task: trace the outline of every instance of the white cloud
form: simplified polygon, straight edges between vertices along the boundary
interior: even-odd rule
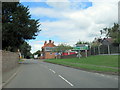
[[[95,38],[93,37],[99,37],[100,33],[99,31],[105,27],[110,27],[115,21],[117,24],[118,14],[117,3],[114,1],[109,2],[109,3],[105,1],[100,2],[94,1],[93,6],[86,9],[78,10],[70,10],[69,6],[70,4],[71,3],[66,3],[66,7],[65,9],[65,5],[59,4],[58,6],[58,3],[46,3],[52,6],[54,7],[52,8],[43,8],[39,7],[35,8],[31,8],[30,10],[32,14],[39,17],[44,16],[55,18],[61,19],[57,21],[53,21],[51,22],[49,21],[41,22],[42,26],[43,27],[41,27],[43,31],[42,30],[41,35],[48,37],[52,37],[57,36],[62,39],[64,40],[71,45],[75,44],[78,40],[87,41],[91,41]],[[33,46],[37,48],[38,48],[37,44],[36,46]],[[64,11],[63,9],[64,6]],[[40,45],[39,46],[40,48]]]
[[[55,9],[57,9],[61,10],[62,9],[62,10],[66,9],[70,9],[70,4],[72,4],[68,1],[70,0],[46,0],[46,4],[47,4]],[[61,6],[62,3],[62,7]]]
[[[32,48],[31,49],[31,53],[33,53],[39,50],[41,50],[41,46],[42,48],[43,44],[37,44],[33,43],[35,44],[30,44]]]
[[[36,7],[34,8],[30,8],[30,10],[31,14],[38,17],[45,16],[52,18],[61,18],[59,17],[63,18],[60,16],[64,16],[63,15],[62,11],[61,13],[55,13],[59,11],[54,9],[53,10],[50,8],[46,8]]]
[[[33,53],[39,50],[41,50],[42,45],[43,47],[44,41],[45,40],[33,40],[35,41],[31,41],[27,42],[31,45],[31,53]]]

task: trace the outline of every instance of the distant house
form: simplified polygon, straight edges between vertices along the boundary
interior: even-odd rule
[[[101,40],[101,44],[104,45],[111,45],[113,43],[113,39],[111,38],[103,38],[105,39]]]
[[[44,59],[50,59],[55,58],[55,53],[57,52],[53,52],[52,49],[55,48],[56,44],[55,46],[54,41],[50,40],[49,40],[48,44],[47,41],[45,41],[43,47],[42,45],[42,50],[41,57],[39,58]]]
[[[113,39],[111,38],[105,38],[101,39],[103,38],[97,38],[99,39],[95,38],[95,41],[94,39],[93,43],[95,46],[104,45],[109,45],[113,44]]]

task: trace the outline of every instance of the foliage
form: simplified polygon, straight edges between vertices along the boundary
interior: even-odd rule
[[[38,28],[40,25],[38,21],[38,20],[31,19],[31,17],[28,7],[23,6],[23,5],[18,2],[3,2],[2,5],[2,43],[3,49],[9,50],[12,51],[17,51],[18,47],[19,49],[22,44],[23,44],[25,40],[34,39],[36,38],[34,37],[38,35],[37,34],[40,30]]]
[[[101,40],[103,40],[99,38],[95,38],[93,42],[91,44],[92,47],[96,47],[101,45]]]
[[[24,58],[30,57],[32,55],[30,51],[31,51],[31,46],[26,42],[24,42],[20,47],[20,51],[23,56],[24,54]]]
[[[60,52],[66,52],[64,51],[69,50],[73,48],[69,45],[65,44],[60,44],[54,48],[53,51]]]
[[[80,41],[80,39],[76,44],[76,45],[79,44],[89,44],[89,42]]]
[[[39,50],[34,53],[33,54],[33,55],[37,55],[40,56],[41,55],[41,51]]]

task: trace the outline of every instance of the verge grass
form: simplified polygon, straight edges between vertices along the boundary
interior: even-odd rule
[[[92,70],[98,71],[111,72],[118,72],[118,58],[120,55],[119,56],[117,55],[97,55],[95,56],[90,56],[86,58],[79,58],[81,59],[76,58],[64,59],[49,59],[44,61],[48,62],[58,64],[69,66],[83,69]]]

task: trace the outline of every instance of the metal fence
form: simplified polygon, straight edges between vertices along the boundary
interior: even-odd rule
[[[100,45],[102,46],[91,47],[90,50],[91,55],[105,54],[120,54],[120,45],[116,46],[114,45]]]

